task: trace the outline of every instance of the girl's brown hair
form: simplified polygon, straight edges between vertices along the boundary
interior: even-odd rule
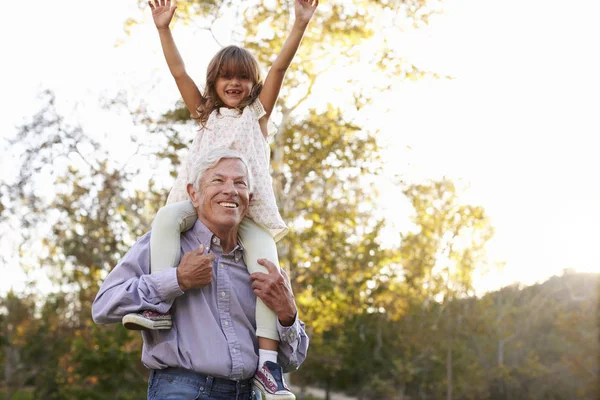
[[[258,63],[254,57],[246,50],[240,47],[231,45],[222,49],[213,57],[208,66],[206,76],[206,84],[202,103],[197,110],[199,114],[199,121],[204,127],[212,111],[224,105],[216,91],[216,81],[219,76],[246,76],[251,80],[253,84],[251,92],[248,98],[243,101],[237,108],[240,110],[252,103],[259,95],[263,85],[262,79]]]

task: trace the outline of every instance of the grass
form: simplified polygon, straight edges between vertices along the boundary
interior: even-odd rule
[[[33,394],[33,392],[29,391],[19,391],[15,393],[15,395],[10,399],[13,400],[32,400],[34,399]],[[5,391],[3,390],[1,391],[0,392],[0,400],[4,400],[5,398]]]

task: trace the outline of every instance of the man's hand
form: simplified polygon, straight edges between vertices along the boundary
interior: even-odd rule
[[[213,268],[212,263],[215,258],[214,254],[204,254],[204,245],[200,244],[199,248],[185,253],[177,269],[177,280],[182,291],[186,291],[195,288],[201,288],[212,282],[212,272]]]
[[[259,259],[258,263],[266,267],[268,271],[268,274],[257,272],[250,275],[250,277],[255,295],[263,301],[265,305],[276,313],[282,326],[291,326],[295,321],[297,310],[291,286],[289,281],[274,264],[265,259]]]
[[[171,0],[149,0],[148,3],[152,11],[152,16],[157,29],[163,29],[168,28],[174,14],[175,10],[177,7],[176,5],[172,5]]]

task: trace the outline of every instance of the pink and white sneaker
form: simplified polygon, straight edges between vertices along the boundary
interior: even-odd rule
[[[256,373],[253,379],[253,385],[261,394],[263,400],[294,400],[297,399],[287,386],[283,378],[283,372],[281,366],[278,364],[267,360]]]
[[[172,319],[170,313],[164,314],[148,310],[137,313],[128,314],[121,320],[126,329],[135,330],[161,330],[170,329],[172,326]]]

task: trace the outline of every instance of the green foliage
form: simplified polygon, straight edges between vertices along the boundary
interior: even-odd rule
[[[11,396],[11,400],[34,400],[35,398],[32,392],[30,391],[22,390],[24,391],[19,391],[15,393]],[[4,393],[3,394],[0,390],[0,400],[3,400],[8,399],[7,398]]]
[[[120,325],[109,327],[98,327],[90,322],[89,326],[75,332],[75,337],[69,350],[61,357],[62,375],[58,378],[63,383],[60,394],[60,398],[69,399],[104,399],[108,393],[115,399],[129,400],[140,399],[146,390],[147,371],[139,362],[141,346],[141,336],[136,332],[127,331]]]
[[[19,179],[11,185],[3,183],[12,214],[22,216],[23,240],[28,246],[41,246],[43,250],[35,253],[32,263],[48,272],[57,288],[64,290],[41,300],[38,308],[32,300],[28,300],[29,308],[16,308],[18,298],[9,296],[7,306],[8,336],[6,366],[12,366],[20,380],[11,385],[17,388],[26,384],[35,386],[36,398],[61,399],[101,398],[136,399],[145,392],[145,370],[139,363],[141,340],[139,335],[120,328],[104,329],[93,325],[90,315],[91,305],[102,279],[137,238],[149,228],[150,220],[162,199],[161,194],[153,191],[151,181],[145,193],[128,190],[125,185],[138,173],[115,168],[100,150],[85,155],[82,151],[86,144],[94,144],[81,129],[68,126],[56,113],[53,94],[47,93],[45,107],[21,131],[18,137],[19,144],[27,145],[21,159],[35,171],[24,169]],[[31,183],[36,171],[41,171],[43,167],[54,172],[55,196],[49,200],[39,195]],[[64,170],[59,169],[64,158],[70,161]],[[22,322],[14,323],[11,318]]]

